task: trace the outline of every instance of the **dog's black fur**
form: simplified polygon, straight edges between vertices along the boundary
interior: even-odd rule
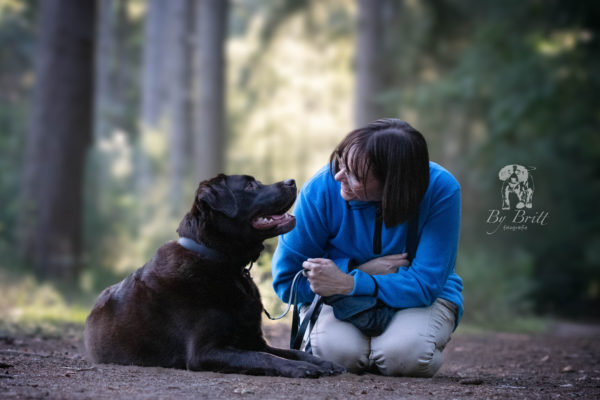
[[[263,337],[261,326],[262,305],[258,289],[244,268],[248,263],[257,259],[263,247],[263,240],[291,230],[295,224],[295,219],[289,216],[271,221],[269,226],[255,226],[257,217],[283,213],[290,208],[296,198],[296,186],[293,179],[266,186],[249,176],[219,176],[199,185],[192,209],[182,220],[177,231],[181,237],[186,237],[203,244],[217,252],[203,256],[180,245],[174,241],[163,245],[149,262],[121,282],[104,290],[86,321],[85,342],[89,357],[95,362],[167,367],[262,375],[275,375],[291,377],[315,377],[343,372],[343,368],[300,351],[278,349],[268,346]]]

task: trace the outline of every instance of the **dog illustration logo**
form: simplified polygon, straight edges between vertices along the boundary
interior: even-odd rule
[[[516,200],[515,209],[532,208],[532,201],[534,189],[534,185],[533,178],[530,172],[536,169],[533,167],[527,167],[515,164],[504,166],[499,172],[499,179],[503,182],[501,191],[502,203],[502,210],[511,210],[511,200]]]

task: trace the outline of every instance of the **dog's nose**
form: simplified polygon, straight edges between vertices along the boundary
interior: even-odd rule
[[[293,179],[288,179],[288,180],[283,181],[284,185],[289,186],[295,186],[295,180]]]

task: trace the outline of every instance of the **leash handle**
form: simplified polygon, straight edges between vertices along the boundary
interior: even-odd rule
[[[292,324],[292,328],[290,338],[290,349],[299,350],[308,327],[308,332],[309,338],[323,303],[322,297],[316,294],[302,321],[302,324],[299,324],[299,312],[297,303],[294,306],[294,320]]]

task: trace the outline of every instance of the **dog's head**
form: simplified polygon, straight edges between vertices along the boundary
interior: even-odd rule
[[[276,236],[292,230],[295,225],[295,218],[291,215],[286,213],[295,202],[297,191],[295,181],[291,179],[269,185],[265,185],[248,175],[221,175],[214,178],[201,182],[197,190],[192,208],[182,221],[177,231],[180,236],[189,238],[222,247],[227,243],[233,251],[240,246],[254,246],[261,243],[267,238]]]

